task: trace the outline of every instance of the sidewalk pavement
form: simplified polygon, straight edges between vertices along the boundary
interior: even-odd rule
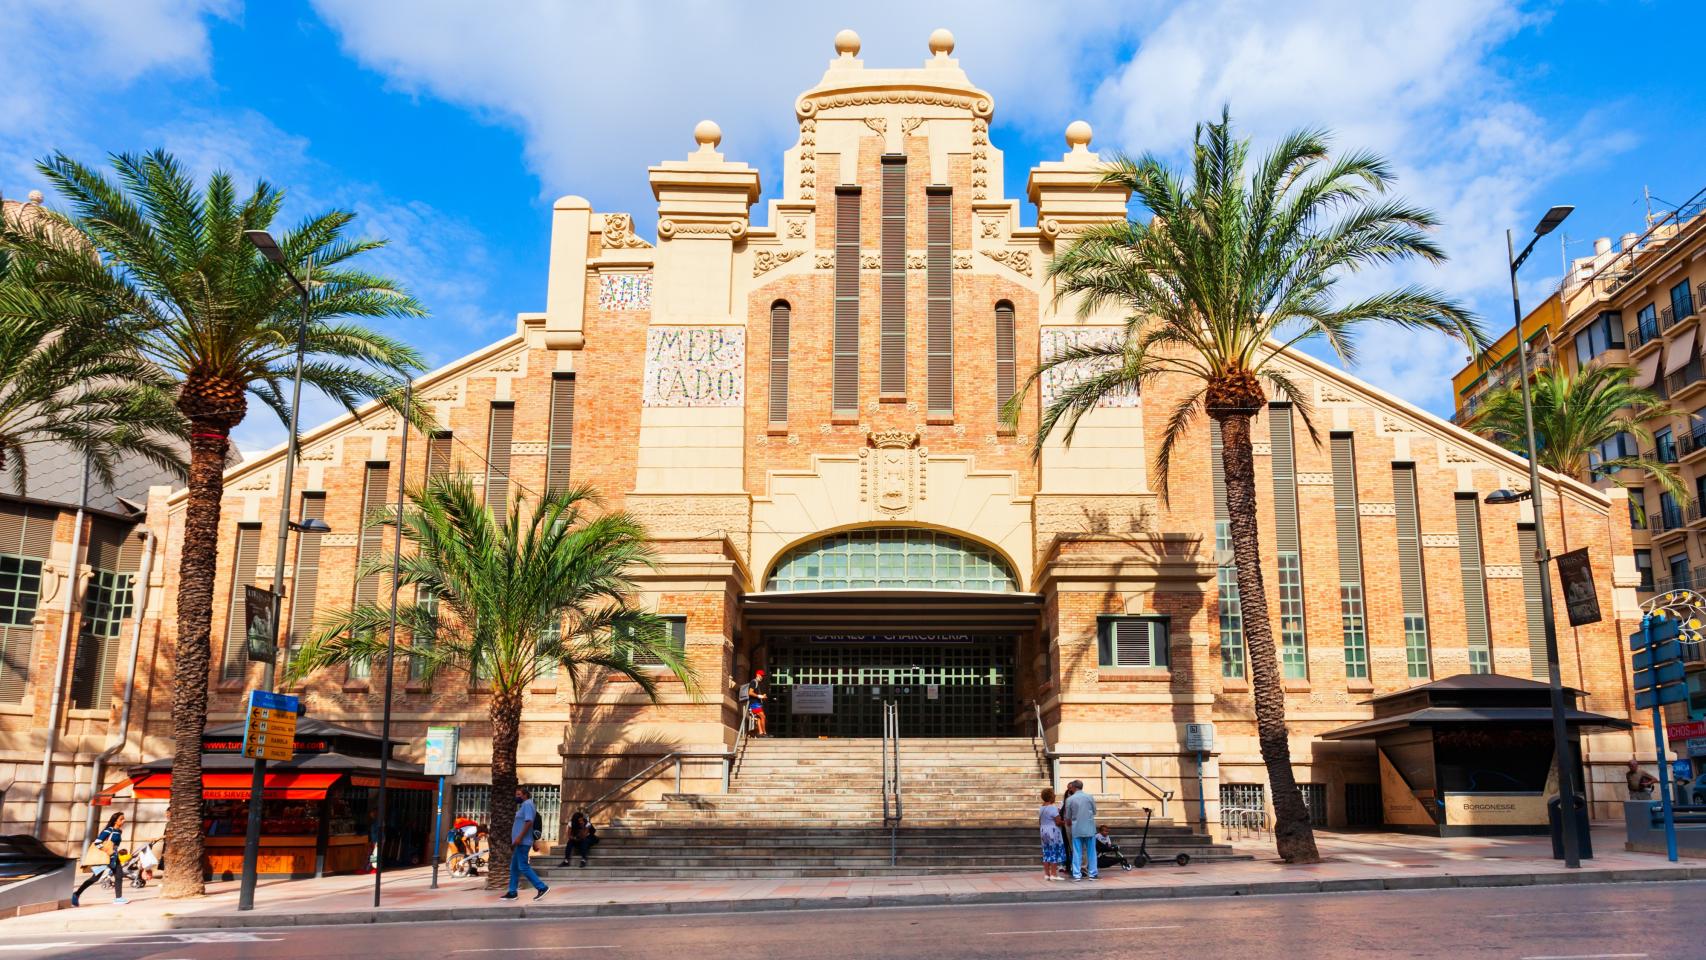
[[[1035,872],[906,877],[584,882],[559,876],[544,899],[534,903],[526,888],[518,902],[499,902],[482,878],[453,879],[441,870],[439,890],[429,889],[430,868],[412,868],[386,874],[382,909],[373,909],[371,875],[295,881],[261,881],[254,911],[238,914],[236,882],[210,883],[208,896],[192,901],[160,899],[158,884],[128,892],[130,904],[114,907],[93,887],[84,907],[0,921],[0,931],[11,936],[106,929],[133,931],[484,919],[711,913],[791,909],[827,909],[981,903],[1114,900],[1581,883],[1640,882],[1706,879],[1706,859],[1686,858],[1673,865],[1662,856],[1624,851],[1621,825],[1594,829],[1595,858],[1573,872],[1551,858],[1547,838],[1429,838],[1378,832],[1317,833],[1324,862],[1293,867],[1274,860],[1273,845],[1267,838],[1237,844],[1256,860],[1197,864],[1182,868],[1166,863],[1128,872],[1106,871],[1096,884],[1049,883]]]

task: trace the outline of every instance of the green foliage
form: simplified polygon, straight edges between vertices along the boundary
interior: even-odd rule
[[[1356,331],[1374,322],[1447,333],[1480,350],[1486,342],[1478,323],[1463,307],[1435,292],[1414,286],[1341,298],[1342,281],[1365,269],[1411,260],[1442,262],[1446,256],[1427,234],[1438,222],[1432,213],[1387,195],[1395,176],[1386,160],[1365,151],[1330,157],[1327,134],[1309,129],[1286,136],[1249,171],[1247,142],[1234,137],[1228,114],[1197,127],[1190,170],[1177,171],[1155,156],[1113,159],[1103,182],[1131,193],[1153,219],[1093,226],[1054,257],[1047,268],[1059,302],[1073,303],[1081,317],[1112,309],[1124,315],[1123,336],[1112,344],[1076,348],[1044,361],[1006,411],[1009,420],[1016,420],[1024,393],[1052,369],[1082,365],[1091,372],[1066,388],[1043,412],[1036,448],[1059,429],[1069,444],[1079,422],[1104,396],[1148,385],[1164,375],[1183,375],[1202,384],[1171,410],[1155,469],[1164,496],[1174,449],[1197,414],[1215,410],[1247,413],[1214,396],[1217,385],[1262,384],[1289,397],[1313,432],[1309,401],[1274,360],[1283,348],[1323,338],[1346,365],[1356,362]]]
[[[577,691],[589,670],[608,670],[635,681],[649,696],[657,691],[656,673],[641,661],[657,662],[693,689],[693,676],[682,653],[670,645],[668,624],[658,616],[629,605],[638,588],[632,574],[654,562],[643,525],[625,512],[588,513],[599,502],[589,487],[546,494],[533,510],[518,496],[504,519],[495,519],[469,481],[442,475],[408,496],[402,520],[402,536],[414,548],[400,556],[398,584],[431,596],[431,602],[398,602],[398,626],[414,639],[398,648],[398,656],[416,661],[424,678],[451,667],[476,676],[495,693],[522,693],[553,664],[564,671]],[[298,679],[319,668],[356,661],[384,664],[391,610],[388,602],[345,609],[323,620],[314,639],[292,658],[290,675]],[[384,555],[361,566],[358,576],[390,572],[394,558]],[[369,525],[390,523],[396,511],[388,509],[368,518]]]

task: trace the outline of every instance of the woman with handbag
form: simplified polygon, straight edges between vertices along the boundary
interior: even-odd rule
[[[123,827],[125,819],[122,813],[114,812],[92,845],[89,856],[105,854],[106,864],[96,866],[90,876],[77,888],[71,899],[72,907],[79,906],[79,898],[87,888],[110,874],[114,883],[114,905],[123,905],[129,902],[123,897],[124,877],[119,852],[123,837]]]

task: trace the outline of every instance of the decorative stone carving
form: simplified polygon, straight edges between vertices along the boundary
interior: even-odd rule
[[[875,254],[862,254],[860,260],[861,269],[866,270],[876,270],[880,269],[881,263],[881,259],[879,255]]]
[[[1033,272],[1031,255],[1029,251],[1012,249],[996,250],[981,250],[984,255],[1016,272],[1028,277],[1032,276]]]
[[[834,268],[834,256],[830,254],[817,254],[815,258],[815,268],[819,270],[829,270]]]
[[[988,199],[989,174],[988,156],[989,144],[987,119],[974,119],[972,130],[972,183],[974,200]]]
[[[803,239],[806,235],[806,224],[805,220],[798,218],[789,218],[786,222],[786,236],[790,239]]]
[[[273,489],[274,471],[266,470],[244,480],[231,488],[236,492],[270,493]]]
[[[861,451],[862,496],[878,509],[891,514],[903,513],[912,508],[915,497],[921,497],[918,480],[925,451],[917,447],[920,434],[909,431],[888,430],[869,433],[870,447]]]
[[[320,542],[323,547],[354,547],[358,545],[360,535],[352,533],[339,534],[335,533],[322,534]]]
[[[908,253],[906,257],[906,268],[909,270],[925,270],[927,263],[927,259],[925,254]]]
[[[1407,425],[1397,417],[1389,414],[1381,414],[1378,418],[1378,429],[1381,434],[1393,434],[1407,432]]]
[[[1455,548],[1460,545],[1459,536],[1454,533],[1449,534],[1422,534],[1421,543],[1423,547]]]
[[[1521,579],[1523,575],[1521,565],[1489,565],[1484,568],[1484,576],[1488,579]]]
[[[643,404],[648,407],[739,407],[743,404],[745,328],[740,326],[708,326],[704,327],[654,327],[648,330]]]
[[[910,135],[921,125],[924,120],[922,117],[907,117],[902,119],[901,129],[902,128],[903,135]]]
[[[298,462],[316,462],[329,463],[335,459],[335,449],[333,444],[327,443],[300,450],[297,458]]]
[[[1318,403],[1350,403],[1355,402],[1356,398],[1328,382],[1318,382]]]
[[[1387,502],[1364,502],[1359,505],[1359,514],[1363,516],[1396,516],[1395,503]]]
[[[1267,442],[1251,442],[1252,456],[1271,456],[1271,444]]]
[[[955,270],[968,270],[972,268],[973,262],[971,255],[967,254],[953,254],[953,265]]]
[[[651,244],[633,234],[631,216],[627,213],[610,213],[605,215],[602,239],[602,247],[610,249],[650,248]]]
[[[736,240],[745,235],[747,229],[745,221],[735,220],[723,222],[679,223],[669,219],[663,219],[658,222],[658,233],[660,237],[667,239],[677,236],[696,235],[715,236],[724,234]]]
[[[1301,486],[1332,486],[1334,481],[1332,473],[1298,473],[1296,477],[1296,485]]]
[[[802,250],[759,250],[755,255],[753,269],[753,276],[759,276],[785,263],[804,255],[808,251]]]
[[[986,239],[1001,237],[1001,230],[1002,220],[995,218],[984,218],[980,220],[980,236]]]
[[[848,107],[874,106],[885,104],[905,104],[946,107],[967,110],[987,129],[987,119],[993,115],[993,102],[985,97],[926,91],[874,91],[839,94],[825,94],[803,97],[796,103],[796,114],[804,120],[812,119],[820,110]]]
[[[880,117],[867,117],[862,120],[869,128],[880,135],[886,135],[887,129],[887,123],[886,118]]]
[[[1052,218],[1044,218],[1038,222],[1039,232],[1046,238],[1050,240],[1055,240],[1060,236],[1062,228],[1059,222]]]
[[[521,370],[523,355],[519,353],[515,353],[495,361],[480,372],[489,374],[498,373],[515,373]],[[651,278],[646,275],[647,280]]]
[[[1041,357],[1052,359],[1070,350],[1112,347],[1120,343],[1124,332],[1118,327],[1045,327],[1040,332]],[[1070,386],[1119,364],[1116,356],[1086,358],[1048,368],[1042,375],[1042,401],[1045,406],[1053,403]],[[1103,407],[1137,407],[1140,402],[1139,392],[1133,389],[1117,395],[1105,396],[1097,405]]]
[[[511,447],[511,456],[543,456],[548,454],[548,443],[544,441],[513,441]]]
[[[815,195],[815,120],[808,119],[801,121],[801,130],[799,144],[800,177],[799,184],[800,198],[805,199],[813,199]]]

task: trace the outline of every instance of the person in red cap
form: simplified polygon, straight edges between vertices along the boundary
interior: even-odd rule
[[[752,726],[755,736],[767,736],[767,729],[764,702],[766,698],[764,691],[765,671],[761,669],[755,672],[752,681],[745,685],[742,694],[747,704],[747,708],[752,720]]]

